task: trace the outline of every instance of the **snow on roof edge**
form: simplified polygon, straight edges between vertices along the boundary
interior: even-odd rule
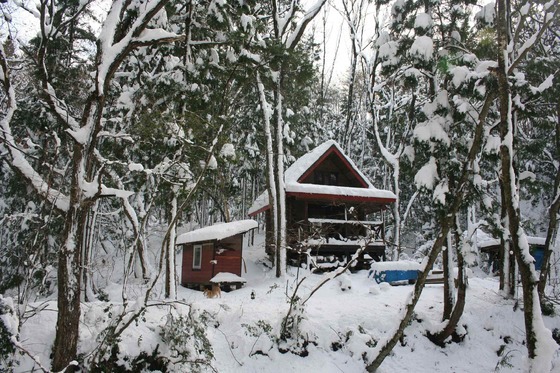
[[[220,272],[210,279],[211,284],[212,283],[223,283],[246,282],[248,281],[244,278],[235,274],[228,272]]]
[[[478,247],[480,248],[484,248],[492,246],[496,246],[500,245],[500,240],[498,239],[489,239],[478,243]],[[545,245],[546,238],[541,237],[527,236],[527,240],[530,245]]]
[[[257,228],[258,224],[255,220],[249,219],[244,220],[225,223],[220,223],[198,229],[179,235],[176,240],[176,245],[197,242],[216,240],[222,240],[222,239],[246,232],[252,229]]]
[[[373,188],[364,188],[348,187],[327,185],[292,183],[286,183],[286,192],[289,193],[320,194],[344,197],[344,196],[351,197],[376,198],[383,199],[389,199],[396,200],[396,196],[392,191]],[[249,216],[256,214],[260,210],[268,206],[269,205],[268,194],[265,190],[254,202],[248,211]]]

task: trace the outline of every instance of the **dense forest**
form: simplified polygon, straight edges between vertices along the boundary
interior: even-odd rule
[[[557,345],[543,319],[557,313],[560,300],[560,239],[557,234],[560,205],[560,7],[558,1],[500,0],[486,3],[473,0],[342,0],[338,1],[166,0],[10,0],[1,2],[0,43],[0,371],[121,371],[198,369],[212,372],[212,344],[193,309],[178,296],[178,253],[175,241],[178,233],[217,223],[244,219],[256,196],[267,190],[271,205],[274,258],[263,257],[286,289],[286,309],[277,329],[261,323],[259,329],[279,351],[302,352],[298,323],[305,317],[306,303],[326,282],[347,276],[345,267],[325,275],[307,297],[297,294],[301,283],[287,269],[284,171],[299,157],[326,140],[334,139],[377,188],[391,190],[398,200],[384,215],[388,259],[415,259],[424,268],[388,334],[371,344],[371,354],[363,358],[363,370],[378,371],[417,316],[415,311],[431,268],[444,270],[442,323],[424,334],[436,346],[462,342],[467,332],[460,321],[469,302],[467,272],[492,274],[476,243],[484,235],[500,240],[499,296],[523,312],[525,370],[535,372],[552,371]],[[172,319],[186,331],[166,330],[154,350],[139,352],[122,365],[122,338],[146,319],[149,308],[175,305],[183,310]],[[40,361],[22,336],[28,320],[55,309],[56,333],[45,344],[49,361]],[[88,325],[83,311],[94,305],[110,316],[93,341],[84,341]],[[327,15],[335,12],[349,33],[333,45],[326,38]],[[337,77],[332,66],[343,62],[327,59],[327,49],[340,48],[349,47],[348,67]],[[536,271],[527,236],[545,238],[541,269]],[[21,38],[22,31],[32,29],[32,37]],[[454,285],[452,272],[455,266],[459,274]]]

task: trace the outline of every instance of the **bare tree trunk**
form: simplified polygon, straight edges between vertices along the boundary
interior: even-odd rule
[[[98,200],[93,207],[87,217],[84,237],[85,241],[83,247],[83,255],[82,253],[83,261],[83,289],[84,299],[87,303],[95,298],[91,267],[92,249],[93,244],[97,210]]]
[[[560,166],[557,166],[556,175],[554,185],[554,192],[555,194],[549,210],[549,221],[546,238],[543,259],[541,267],[538,288],[539,298],[542,305],[544,299],[546,286],[550,271],[550,260],[552,253],[552,249],[555,238],[558,232],[558,214],[560,210]],[[557,104],[557,118],[555,136],[555,141],[558,157],[560,154],[560,100]]]
[[[165,252],[165,298],[172,299],[176,299],[176,274],[175,251],[176,224],[172,223],[177,220],[177,197],[178,187],[172,186],[172,193],[170,204],[169,236]]]
[[[271,115],[272,109],[266,98],[265,89],[258,72],[256,73],[257,87],[259,92],[260,104],[263,115],[264,130],[266,141],[266,147],[267,176],[270,210],[266,212],[268,214],[266,231],[267,243],[272,247],[267,249],[274,250],[274,260],[278,266],[280,252],[276,243],[277,238],[276,233],[279,229],[277,191],[276,192],[277,184],[275,180],[276,175],[275,168],[274,146],[271,128]],[[278,276],[278,267],[277,274]]]
[[[276,185],[277,201],[277,215],[278,229],[276,232],[276,277],[281,277],[284,273],[286,269],[287,259],[287,243],[286,208],[284,178],[284,124],[282,115],[283,111],[283,96],[282,96],[284,76],[284,71],[283,66],[280,66],[279,76],[276,83],[275,92],[276,133],[276,150],[275,154],[276,160],[276,170],[274,177],[274,181]]]
[[[348,1],[343,1],[344,13],[345,17],[350,29],[351,55],[348,88],[346,100],[346,114],[344,132],[341,143],[346,152],[351,152],[350,148],[352,129],[355,119],[354,96],[354,88],[356,81],[356,73],[358,60],[357,29],[360,15],[358,14],[358,19],[352,16],[354,12],[354,5],[353,1],[349,8]]]
[[[448,321],[442,331],[433,335],[428,335],[433,342],[439,345],[444,345],[445,341],[451,336],[456,336],[455,340],[458,341],[462,338],[457,332],[457,325],[458,325],[463,313],[466,301],[466,291],[467,285],[465,273],[465,264],[461,244],[461,240],[459,236],[459,232],[457,228],[460,225],[456,224],[455,235],[455,240],[457,247],[457,265],[458,269],[457,282],[457,299],[452,310],[449,315]]]
[[[501,177],[499,181],[500,186],[501,202],[501,221],[502,225],[500,233],[500,247],[499,251],[500,263],[500,289],[506,297],[513,297],[515,293],[515,287],[516,283],[515,278],[515,260],[512,254],[510,237],[508,236],[510,229],[509,218],[507,212],[507,207],[508,202],[506,199],[505,185]]]
[[[420,274],[413,291],[412,297],[405,307],[405,312],[394,334],[383,343],[379,343],[376,349],[377,355],[371,364],[366,367],[368,372],[375,372],[390,353],[403,334],[406,327],[411,320],[416,305],[422,293],[426,280],[429,271],[432,267],[444,244],[448,233],[455,221],[455,217],[462,203],[463,198],[467,191],[467,185],[471,172],[473,164],[482,146],[484,124],[486,120],[488,113],[495,96],[493,93],[489,93],[481,111],[467,159],[463,163],[461,174],[457,181],[455,194],[450,189],[450,194],[455,195],[447,213],[442,219],[440,231],[432,247],[425,267]]]
[[[454,283],[453,264],[452,245],[451,232],[449,232],[447,236],[447,247],[443,250],[442,254],[443,270],[443,276],[444,280],[443,285],[444,298],[443,303],[443,320],[448,320],[450,317],[453,309],[454,303]]]
[[[393,236],[393,248],[391,256],[393,261],[399,260],[402,251],[401,242],[401,234],[406,216],[406,212],[404,219],[401,219],[400,208],[400,158],[405,148],[405,143],[408,131],[405,132],[395,152],[391,153],[388,148],[390,140],[388,135],[386,145],[383,144],[380,134],[376,104],[376,94],[373,88],[376,86],[377,72],[380,60],[376,54],[371,65],[368,93],[370,111],[372,117],[374,133],[377,145],[382,155],[385,162],[385,167],[392,170],[392,190],[396,196],[396,200],[392,207],[392,213],[394,221]],[[410,104],[408,120],[411,127],[414,119],[414,112],[416,100],[416,94],[413,93]],[[375,35],[379,35],[379,17],[380,5],[377,4],[375,10]],[[411,204],[415,198],[414,196],[410,201]],[[384,175],[389,173],[385,171]]]
[[[77,203],[72,205],[66,216],[65,231],[64,235],[65,241],[58,254],[58,267],[57,272],[58,294],[57,299],[58,309],[55,339],[53,349],[52,369],[57,372],[64,369],[76,358],[79,336],[79,323],[81,311],[80,303],[81,299],[82,268],[82,258],[84,238],[84,229],[88,212],[88,206]],[[80,199],[78,192],[74,191],[72,200]],[[75,190],[79,189],[76,185]]]
[[[514,146],[513,142],[514,132],[514,124],[512,118],[511,94],[507,76],[509,68],[508,63],[508,36],[507,22],[509,11],[509,2],[506,6],[506,0],[498,0],[497,4],[498,68],[497,72],[498,80],[500,119],[500,134],[502,142],[500,149],[503,188],[510,228],[512,247],[519,269],[523,290],[523,305],[525,321],[526,344],[528,352],[530,371],[548,372],[551,368],[553,351],[542,347],[538,348],[539,344],[550,346],[556,343],[552,340],[550,331],[545,327],[542,318],[537,286],[538,281],[526,236],[520,222],[519,202],[513,158]]]
[[[368,372],[376,372],[379,367],[384,360],[390,353],[398,341],[402,338],[405,329],[412,319],[415,307],[422,293],[429,272],[436,260],[446,240],[447,234],[449,231],[452,219],[448,215],[441,224],[441,229],[439,234],[431,249],[426,265],[420,274],[415,285],[411,299],[405,306],[405,313],[401,320],[395,333],[384,343],[380,343],[376,349],[377,355],[371,364],[366,367]]]

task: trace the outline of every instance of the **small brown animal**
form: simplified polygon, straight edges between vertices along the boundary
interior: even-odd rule
[[[211,298],[220,297],[221,299],[221,289],[219,284],[212,284],[212,288],[210,289],[206,289],[204,290],[204,294],[207,298]]]

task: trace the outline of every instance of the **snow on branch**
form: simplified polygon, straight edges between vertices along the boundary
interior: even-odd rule
[[[70,9],[70,6],[63,2],[64,5],[59,6],[55,14],[61,14],[64,18],[56,28],[50,28],[50,32],[49,36],[52,38],[56,37],[56,35],[68,28],[86,9],[88,5],[94,2],[94,0],[82,0],[78,2],[78,6],[72,14],[66,16],[66,10]],[[49,18],[51,19],[55,17],[54,16]]]
[[[136,46],[146,46],[161,43],[168,43],[180,41],[184,41],[186,39],[186,35],[180,35],[173,33],[161,28],[155,29],[147,29],[142,31],[139,36],[132,39],[132,43]]]
[[[98,65],[96,81],[98,94],[103,95],[107,83],[111,76],[128,52],[134,47],[134,40],[146,42],[150,38],[156,38],[156,32],[145,34],[142,36],[150,20],[161,10],[168,0],[152,0],[140,5],[134,2],[135,10],[138,14],[132,25],[125,35],[118,40],[115,39],[119,31],[119,26],[122,22],[121,15],[125,14],[124,4],[123,0],[116,0],[113,3],[105,21],[99,36]],[[160,32],[158,36],[163,38],[164,34]],[[169,37],[171,33],[166,33],[164,37]],[[132,3],[126,2],[127,7]]]
[[[0,43],[0,65],[3,87],[8,99],[6,112],[4,116],[0,121],[0,140],[5,143],[9,154],[10,162],[10,166],[18,173],[29,181],[39,195],[51,203],[58,209],[64,211],[68,211],[69,207],[69,198],[59,191],[51,187],[31,165],[24,156],[24,155],[15,145],[16,143],[13,136],[10,124],[13,116],[17,109],[17,105],[14,87],[12,86],[5,51]]]
[[[298,5],[296,1],[292,0],[289,8],[284,16],[280,16],[280,13],[278,7],[278,2],[273,0],[274,14],[274,18],[277,35],[281,36],[285,33],[287,25],[289,25],[295,14]]]
[[[47,82],[45,92],[48,95],[51,106],[61,121],[67,124],[69,128],[73,131],[77,131],[80,127],[78,121],[72,117],[66,108],[68,106],[60,99],[59,99],[54,89],[51,84]]]
[[[304,16],[297,25],[294,31],[289,35],[285,46],[289,49],[294,49],[297,44],[301,38],[307,26],[314,18],[319,12],[323,6],[326,2],[326,0],[319,0],[308,10]]]
[[[545,15],[544,22],[541,28],[537,31],[531,36],[525,42],[518,51],[517,57],[512,63],[509,68],[507,73],[510,74],[516,69],[518,64],[523,60],[528,52],[540,39],[544,33],[550,26],[552,22],[558,18],[558,14],[560,10],[560,7],[557,2],[554,6],[556,8],[552,11],[548,11]],[[552,1],[550,6],[552,6]]]

